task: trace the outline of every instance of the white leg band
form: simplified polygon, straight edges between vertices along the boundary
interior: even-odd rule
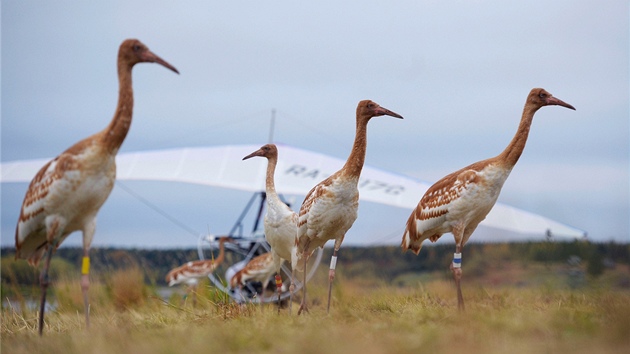
[[[330,268],[331,270],[335,270],[336,266],[337,257],[336,256],[332,256],[331,259]]]
[[[461,253],[454,253],[453,264],[453,268],[461,268],[462,261],[461,258]]]

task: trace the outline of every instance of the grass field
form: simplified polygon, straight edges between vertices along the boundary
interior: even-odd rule
[[[630,290],[610,285],[612,276],[628,276],[627,267],[571,290],[557,271],[532,267],[526,269],[510,266],[489,273],[493,275],[468,280],[464,277],[463,288],[466,305],[465,313],[458,313],[454,285],[445,272],[406,278],[403,286],[386,287],[374,279],[344,279],[341,268],[334,288],[331,315],[325,311],[326,273],[324,268],[309,284],[310,314],[295,317],[299,303],[293,305],[293,317],[284,308],[279,316],[274,305],[237,305],[229,302],[206,284],[201,286],[196,308],[176,294],[167,302],[155,295],[153,290],[143,285],[138,269],[114,274],[107,284],[95,283],[91,291],[91,327],[86,330],[80,298],[80,287],[77,280],[62,280],[54,285],[58,308],[46,313],[46,327],[42,338],[37,335],[37,312],[32,310],[19,311],[9,306],[2,309],[1,346],[2,353],[200,353],[216,352],[243,353],[267,352],[280,353],[399,353],[416,352],[445,353],[630,353]]]

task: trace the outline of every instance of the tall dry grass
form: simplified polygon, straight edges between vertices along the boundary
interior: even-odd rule
[[[467,312],[459,314],[453,283],[441,275],[411,282],[401,287],[387,287],[368,279],[346,280],[340,268],[333,292],[333,303],[330,316],[326,314],[326,271],[321,271],[309,284],[310,313],[304,316],[295,316],[299,303],[293,305],[293,316],[289,316],[286,308],[277,316],[275,305],[238,305],[227,301],[224,295],[204,283],[199,288],[197,307],[177,295],[166,301],[156,296],[153,289],[144,286],[135,270],[109,276],[94,284],[90,294],[93,301],[91,327],[86,330],[81,306],[63,304],[56,310],[47,313],[45,334],[42,338],[37,336],[36,311],[24,313],[7,308],[2,311],[2,353],[204,353],[211,352],[244,353],[269,352],[298,353],[390,353],[423,352],[510,353],[568,352],[575,353],[618,353],[630,351],[630,291],[597,285],[573,290],[561,285],[561,281],[547,281],[524,287],[511,284],[495,287],[492,282],[465,282],[463,286]],[[68,282],[68,289],[80,289],[77,283]],[[129,296],[129,300],[117,302],[116,296]]]

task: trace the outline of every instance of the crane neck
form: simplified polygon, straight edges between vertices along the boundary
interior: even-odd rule
[[[219,254],[215,260],[214,260],[213,264],[217,266],[222,263],[223,260],[225,255],[225,251],[224,246],[225,241],[226,240],[222,239],[219,244]]]
[[[277,163],[277,156],[272,156],[268,158],[266,174],[266,190],[267,198],[271,197],[274,198],[278,196],[275,189],[274,176]]]
[[[115,154],[121,146],[129,131],[132,119],[134,101],[133,97],[132,78],[132,66],[124,62],[119,57],[118,64],[118,70],[119,90],[118,101],[115,113],[113,119],[104,131],[102,138],[102,143],[106,150]]]
[[[367,124],[370,119],[357,119],[356,128],[356,132],[352,150],[342,170],[344,175],[350,177],[359,178],[364,164],[367,145]]]
[[[526,104],[523,111],[522,117],[515,135],[509,144],[502,153],[498,156],[499,160],[503,162],[503,164],[511,168],[517,163],[525,147],[534,115],[540,107]]]

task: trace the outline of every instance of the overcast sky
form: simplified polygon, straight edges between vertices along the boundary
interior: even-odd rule
[[[73,143],[106,127],[113,115],[117,99],[116,56],[119,44],[126,38],[138,38],[154,52],[179,69],[181,76],[155,64],[138,64],[133,71],[135,101],[133,123],[121,152],[181,147],[232,144],[265,144],[269,138],[270,118],[275,108],[274,141],[346,159],[354,137],[356,103],[368,98],[404,116],[404,120],[380,118],[369,122],[366,164],[431,182],[468,164],[499,154],[514,136],[529,89],[540,86],[578,109],[574,111],[555,106],[542,108],[535,117],[525,151],[504,186],[499,201],[587,231],[591,241],[630,241],[629,10],[627,1],[596,2],[588,1],[389,1],[378,4],[372,1],[263,2],[157,1],[1,1],[2,97],[1,162],[56,156]],[[155,247],[196,247],[196,233],[227,233],[252,194],[246,192],[175,183],[127,182],[117,186],[99,214],[94,246]],[[410,211],[362,202],[357,221],[343,244],[399,244]],[[27,183],[2,183],[2,246],[13,245],[15,226]],[[78,232],[65,242],[69,245],[81,245]],[[298,208],[302,197],[292,199]]]

